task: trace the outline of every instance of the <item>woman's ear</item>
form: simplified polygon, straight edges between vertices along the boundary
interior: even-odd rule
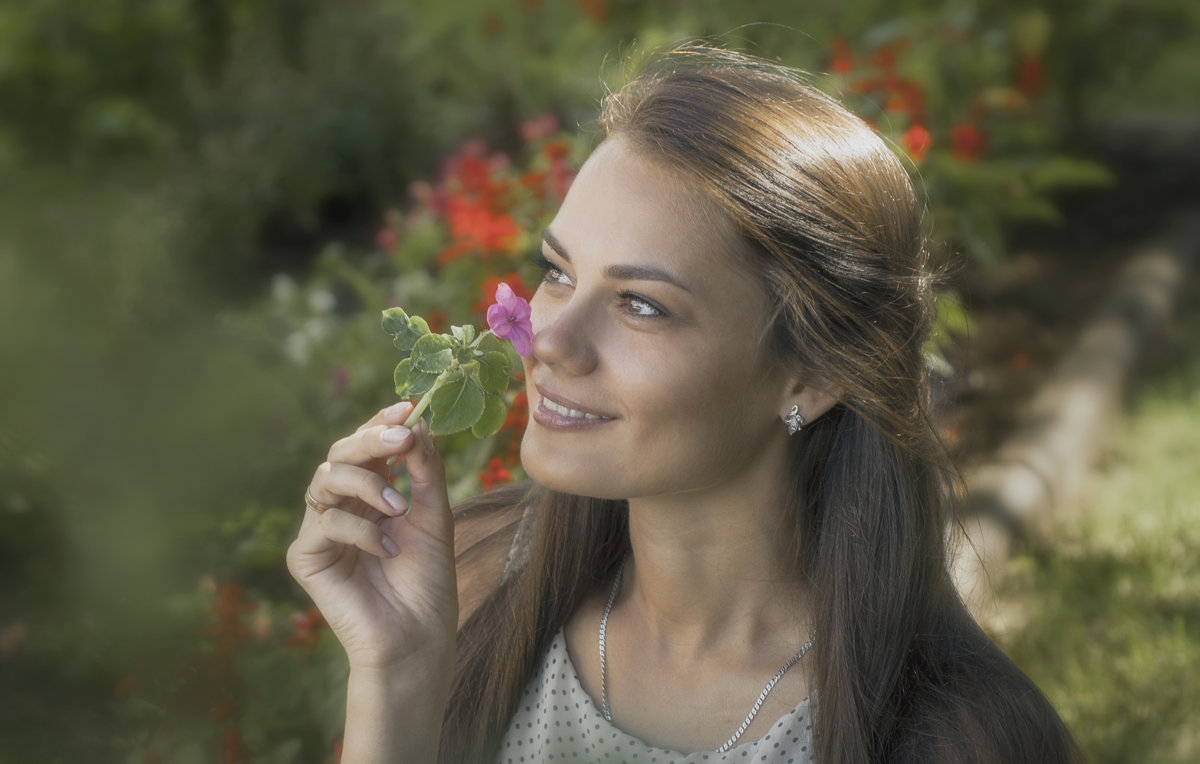
[[[842,391],[823,385],[820,381],[809,379],[795,379],[789,386],[781,407],[780,418],[786,421],[798,414],[802,423],[811,423],[831,409],[838,402]]]

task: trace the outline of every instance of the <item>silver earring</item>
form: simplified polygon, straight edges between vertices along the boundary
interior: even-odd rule
[[[805,419],[799,412],[798,405],[793,405],[789,413],[782,419],[787,426],[789,436],[794,435],[805,425]]]

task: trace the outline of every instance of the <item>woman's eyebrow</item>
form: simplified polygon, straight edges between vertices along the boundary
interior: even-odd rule
[[[613,280],[632,280],[657,281],[670,284],[686,292],[692,292],[689,288],[676,279],[673,275],[661,269],[650,266],[632,265],[610,265],[604,269],[604,277]],[[555,253],[568,262],[572,262],[570,256],[559,240],[547,228],[543,233],[542,239]]]

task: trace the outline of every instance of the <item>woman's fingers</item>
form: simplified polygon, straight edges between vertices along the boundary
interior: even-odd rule
[[[412,430],[400,425],[377,424],[372,426],[361,428],[353,434],[336,441],[331,447],[327,458],[328,462],[339,462],[358,465],[366,464],[380,458],[384,458],[405,452],[413,446]]]
[[[399,554],[398,546],[384,531],[380,524],[339,508],[333,507],[319,514],[311,513],[305,519],[301,532],[289,548],[287,554],[288,568],[297,581],[304,585],[308,577],[326,569],[332,561],[329,555],[333,550],[347,546],[353,546],[366,553],[383,558],[392,558]]]
[[[411,520],[436,533],[441,538],[449,538],[452,533],[453,522],[446,484],[444,465],[434,445],[427,422],[420,421],[413,428],[414,444],[407,453],[405,462],[410,479],[413,514]],[[433,523],[432,527],[425,523]]]
[[[389,516],[400,516],[406,514],[410,504],[384,477],[363,468],[344,463],[326,462],[318,467],[309,491],[312,497],[323,504],[336,505],[345,498],[355,498]]]
[[[414,405],[410,402],[406,401],[402,401],[380,410],[370,419],[358,428],[358,431],[384,424],[394,425],[403,423],[413,409]]]

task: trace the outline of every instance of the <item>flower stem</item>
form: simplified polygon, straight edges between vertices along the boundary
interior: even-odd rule
[[[413,410],[402,425],[411,429],[417,422],[430,403],[433,395],[445,382],[453,372],[459,368],[459,364],[455,362],[451,366],[441,373],[429,389],[418,401]]]

